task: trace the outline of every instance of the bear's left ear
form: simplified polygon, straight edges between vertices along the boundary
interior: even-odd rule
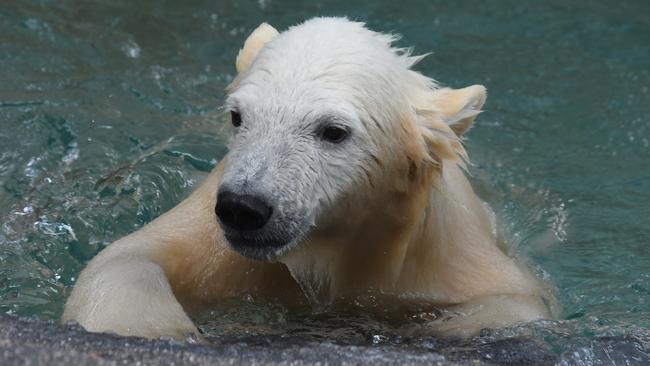
[[[480,113],[487,96],[485,87],[481,85],[474,85],[460,89],[439,89],[434,92],[434,104],[435,108],[440,114],[443,120],[455,133],[459,138],[471,127],[476,116]]]
[[[240,50],[236,59],[236,71],[241,74],[246,71],[251,65],[262,48],[279,34],[275,28],[266,23],[262,23],[252,32],[246,40],[242,49]]]

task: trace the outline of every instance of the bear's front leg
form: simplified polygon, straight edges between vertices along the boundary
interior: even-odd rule
[[[539,295],[510,294],[508,295],[499,295],[487,296],[443,309],[441,317],[422,326],[402,328],[402,334],[409,336],[436,336],[462,338],[476,337],[483,328],[496,329],[535,321],[549,318],[553,309],[549,307]]]
[[[200,336],[197,329],[175,297],[163,270],[159,265],[145,258],[117,256],[111,258],[114,252],[110,246],[81,275],[66,305],[63,320],[75,320],[88,331],[97,332],[114,332],[122,335],[152,338],[168,335],[182,340],[189,334]]]
[[[97,255],[82,272],[66,304],[62,321],[75,320],[87,330],[95,332],[114,332],[119,334],[155,338],[162,336],[172,336],[183,340],[188,332],[198,335],[198,331],[180,304],[194,305],[219,292],[219,280],[223,267],[221,263],[238,262],[229,258],[214,213],[216,193],[222,170],[221,163],[193,194],[171,210],[136,232],[110,245]],[[244,266],[236,266],[233,271],[249,269]],[[196,284],[207,284],[203,288]]]
[[[215,215],[216,195],[224,165],[220,163],[198,189],[177,206],[134,233],[110,245],[95,257],[82,272],[66,305],[62,321],[76,320],[88,331],[107,332],[151,338],[169,335],[183,340],[188,332],[199,335],[197,329],[185,311],[196,311],[227,297],[236,297],[248,294],[293,300],[302,298],[300,291],[285,267],[277,263],[252,262],[228,248]]]

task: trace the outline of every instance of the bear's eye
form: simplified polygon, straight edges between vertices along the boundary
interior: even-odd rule
[[[337,126],[330,125],[323,128],[320,134],[321,138],[326,141],[333,143],[339,143],[346,139],[349,134],[348,130],[344,128]]]
[[[242,121],[241,114],[235,111],[231,111],[231,120],[232,124],[234,127],[238,127],[241,125]]]

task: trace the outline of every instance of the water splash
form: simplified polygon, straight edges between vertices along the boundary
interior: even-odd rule
[[[139,45],[133,40],[129,40],[125,42],[124,42],[122,46],[122,49],[125,54],[130,58],[136,59],[140,57],[141,53],[141,49]]]

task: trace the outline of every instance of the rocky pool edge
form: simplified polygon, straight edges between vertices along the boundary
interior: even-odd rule
[[[432,339],[430,347],[419,344],[363,346],[334,344],[329,342],[294,342],[290,340],[277,342],[257,342],[229,340],[212,345],[191,344],[168,340],[150,340],[134,337],[125,337],[109,334],[90,333],[74,325],[60,325],[52,321],[6,315],[0,315],[0,364],[8,366],[13,365],[115,365],[119,364],[170,365],[351,365],[363,364],[384,365],[400,364],[409,365],[573,365],[589,359],[603,364],[650,365],[650,354],[641,341],[632,336],[598,338],[585,345],[558,356],[533,339],[514,338],[488,341],[479,341],[463,346],[447,346]]]

